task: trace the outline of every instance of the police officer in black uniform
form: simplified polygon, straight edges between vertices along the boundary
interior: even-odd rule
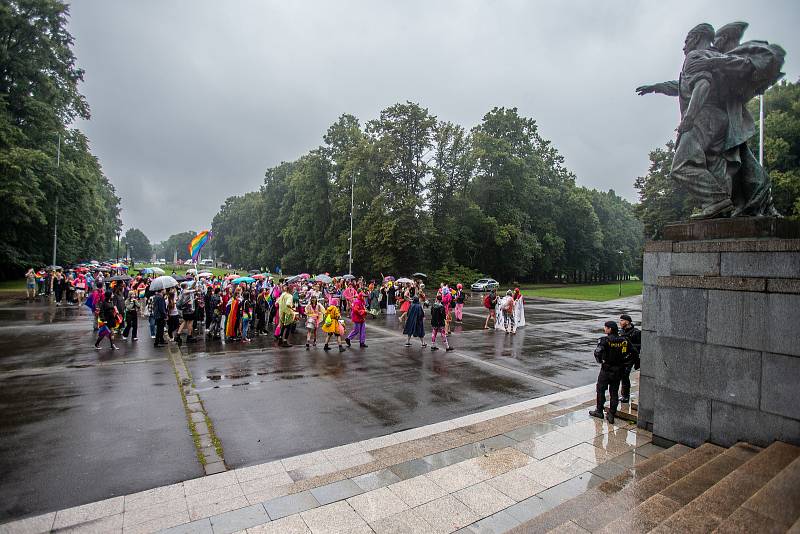
[[[634,326],[630,315],[624,314],[620,316],[620,335],[626,338],[635,350],[635,358],[633,351],[629,351],[628,356],[625,360],[623,372],[621,379],[621,391],[619,397],[619,402],[624,403],[630,402],[630,374],[633,369],[639,369],[639,355],[641,351],[641,332]]]
[[[618,404],[618,390],[624,367],[624,362],[630,351],[635,351],[627,339],[618,334],[618,325],[613,321],[607,321],[604,326],[605,335],[599,340],[594,352],[595,360],[602,365],[597,382],[597,406],[595,410],[590,410],[588,415],[604,419],[605,392],[607,388],[610,393],[610,408],[606,417],[609,423],[613,423]]]

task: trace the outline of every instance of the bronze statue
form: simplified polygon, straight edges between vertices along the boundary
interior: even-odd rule
[[[762,41],[739,42],[748,24],[735,22],[722,27],[715,33],[711,25],[704,23],[693,28],[686,37],[684,48],[685,59],[679,80],[637,87],[637,94],[659,93],[679,98],[682,119],[677,129],[678,138],[670,175],[700,201],[702,210],[691,218],[699,219],[734,216],[778,216],[773,204],[770,178],[749,149],[747,142],[755,133],[755,124],[745,105],[757,94],[761,94],[784,75],[780,71],[786,54],[781,47]]]

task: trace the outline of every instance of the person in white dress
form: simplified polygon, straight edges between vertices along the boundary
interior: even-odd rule
[[[514,317],[515,325],[517,328],[525,326],[525,315],[523,297],[519,288],[515,288],[513,296],[514,300]]]

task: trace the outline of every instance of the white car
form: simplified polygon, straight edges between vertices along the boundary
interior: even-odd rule
[[[487,292],[493,289],[497,289],[499,285],[497,281],[493,279],[487,278],[483,278],[485,279],[480,279],[475,282],[471,286],[472,291],[479,292]]]

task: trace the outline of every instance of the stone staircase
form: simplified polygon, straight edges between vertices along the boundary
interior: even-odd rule
[[[739,443],[727,449],[708,443],[694,449],[678,444],[639,463],[615,477],[513,529],[513,533],[545,532],[572,533],[597,532],[617,534],[621,532],[686,533],[800,533],[800,447],[780,442],[775,442],[764,449],[745,443]]]

